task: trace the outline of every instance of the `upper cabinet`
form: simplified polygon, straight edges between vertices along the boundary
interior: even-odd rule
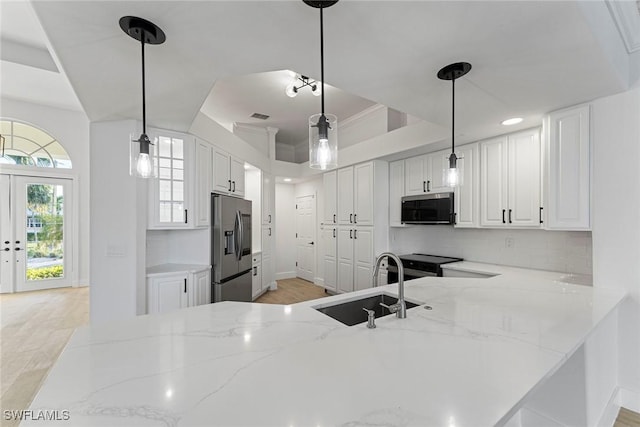
[[[399,160],[389,163],[389,225],[393,227],[404,226],[401,222],[401,200],[404,195],[405,197],[405,160]]]
[[[444,180],[444,173],[448,168],[448,157],[450,152],[447,150],[437,152],[411,158],[405,160],[405,195],[417,195],[427,193],[447,192],[452,190],[446,184]]]
[[[541,220],[540,181],[541,177],[541,152],[540,137],[538,129],[533,129],[495,138],[480,142],[480,189],[481,193],[480,204],[480,225],[491,227],[539,227]]]
[[[270,174],[262,173],[262,225],[270,225],[275,222],[274,209],[275,201],[274,197],[275,193],[275,184],[273,178]]]
[[[221,150],[214,148],[213,153],[213,191],[217,193],[227,194],[232,196],[243,197],[245,193],[244,162],[236,158]]]
[[[569,230],[589,230],[591,226],[590,219],[590,137],[589,129],[590,109],[588,105],[584,105],[550,113],[544,122],[545,148],[545,218],[544,225],[546,229]]]
[[[153,129],[150,133],[152,139],[156,141],[155,163],[157,167],[157,178],[151,179],[149,183],[150,191],[148,229],[166,229],[189,228],[194,227],[193,204],[192,198],[194,170],[196,166],[194,158],[194,138],[188,135]]]
[[[454,190],[455,218],[455,227],[462,228],[479,227],[479,156],[478,143],[474,143],[458,147],[456,153],[459,159],[457,165],[459,169],[460,183]]]
[[[196,140],[196,148],[195,191],[194,198],[196,203],[194,219],[196,227],[204,227],[209,226],[210,222],[211,195],[212,189],[212,160],[213,146],[202,140]]]

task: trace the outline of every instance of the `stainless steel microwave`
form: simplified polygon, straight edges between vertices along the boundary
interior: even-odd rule
[[[401,222],[407,224],[454,224],[455,220],[454,205],[454,192],[448,192],[446,193],[438,193],[413,196],[406,196],[401,199],[402,204],[401,211]]]

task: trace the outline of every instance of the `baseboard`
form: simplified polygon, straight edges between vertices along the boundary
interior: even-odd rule
[[[269,284],[269,290],[273,291],[277,290],[277,283],[278,282],[274,281]]]
[[[315,277],[313,283],[319,286],[324,286],[324,279],[321,277]]]
[[[617,402],[618,406],[623,407],[630,410],[635,412],[640,413],[640,392],[624,388],[619,388],[617,395]]]
[[[276,273],[276,280],[280,280],[294,278],[296,277],[296,272],[294,271],[290,271],[288,272],[282,272]]]

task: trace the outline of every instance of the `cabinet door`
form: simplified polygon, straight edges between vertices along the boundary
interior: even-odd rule
[[[262,290],[262,274],[261,263],[257,262],[254,262],[252,268],[252,295],[254,299]]]
[[[273,230],[272,226],[262,226],[262,254],[263,258],[271,255],[272,251],[273,235]]]
[[[323,256],[335,258],[337,254],[336,242],[337,242],[337,227],[330,227],[324,226],[321,231],[322,237],[322,244]]]
[[[337,208],[338,224],[345,225],[353,224],[354,188],[354,171],[353,167],[337,170]]]
[[[405,160],[405,195],[416,195],[425,193],[426,189],[425,156],[419,156],[411,158]]]
[[[232,157],[230,161],[230,177],[232,186],[231,195],[240,197],[244,197],[245,193],[245,175],[244,162],[236,158]]]
[[[373,264],[374,260],[373,247],[373,229],[370,227],[359,227],[354,230],[353,234],[354,254],[355,263],[366,264]]]
[[[354,274],[354,290],[360,290],[370,288],[372,287],[372,279],[373,269],[371,264],[356,264]]]
[[[213,159],[213,190],[214,192],[226,194],[231,193],[232,185],[230,175],[230,156],[225,152],[214,148]]]
[[[460,185],[455,188],[454,198],[456,218],[455,226],[460,228],[465,227],[478,227],[478,200],[479,196],[478,185],[478,168],[479,164],[478,155],[478,143],[461,146],[457,151],[462,158],[458,162],[460,181]]]
[[[324,209],[322,221],[323,224],[337,224],[337,192],[336,188],[337,182],[337,171],[332,171],[324,174],[323,177],[324,201]]]
[[[480,217],[481,226],[497,227],[502,227],[506,225],[507,195],[507,145],[504,137],[500,137],[480,142],[480,162],[481,160],[480,173],[481,196],[480,203],[481,208]]]
[[[433,193],[444,192],[448,192],[452,191],[452,188],[448,186],[445,180],[445,171],[448,171],[449,165],[448,158],[450,154],[450,150],[446,150],[428,154],[425,158],[426,164],[425,168],[427,179],[427,192]]]
[[[323,227],[322,232],[322,245],[323,257],[322,255],[324,270],[324,287],[333,291],[337,290],[336,284],[337,282],[337,265],[336,261],[337,249],[337,227]]]
[[[549,119],[548,150],[548,197],[546,206],[547,218],[546,228],[568,230],[590,230],[590,145],[589,122],[589,105],[556,112],[550,114]]]
[[[187,273],[161,277],[148,278],[148,309],[149,313],[163,313],[174,310],[187,307],[188,303]]]
[[[207,227],[210,223],[210,216],[212,176],[212,160],[213,146],[199,140],[196,144],[196,158],[195,201],[195,227]]]
[[[153,139],[157,140],[156,159],[158,167],[158,178],[151,180],[150,186],[152,194],[150,198],[151,203],[148,228],[157,229],[165,229],[188,228],[192,226],[193,220],[189,221],[189,216],[191,189],[192,182],[190,180],[191,174],[194,174],[195,162],[193,158],[194,142],[193,138],[182,135],[170,133],[163,131],[152,131]]]
[[[211,289],[210,270],[204,270],[190,275],[189,282],[190,280],[189,295],[189,306],[194,306],[207,304],[211,303]]]
[[[267,290],[275,281],[275,270],[274,259],[270,256],[266,256],[263,252],[262,257],[261,265],[262,269],[262,290]]]
[[[404,195],[404,177],[405,173],[404,164],[404,160],[392,162],[389,165],[389,226],[404,226],[401,222],[401,200]]]
[[[262,223],[266,225],[272,224],[274,222],[273,211],[273,183],[273,179],[271,175],[263,173],[262,176]]]
[[[343,227],[345,228],[339,228],[337,234],[337,261],[338,265],[337,270],[337,284],[339,292],[350,292],[354,290],[353,281],[353,270],[354,262],[353,255],[354,251],[353,228]]]
[[[323,258],[324,272],[324,288],[337,292],[337,269],[336,258],[328,257]]]
[[[374,205],[374,163],[366,163],[354,166],[354,219],[353,217],[354,224],[363,225],[373,225]]]
[[[509,176],[508,189],[508,204],[507,221],[509,226],[540,227],[540,152],[541,151],[539,133],[536,129],[508,135]]]

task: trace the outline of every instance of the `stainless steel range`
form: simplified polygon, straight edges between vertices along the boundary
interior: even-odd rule
[[[404,268],[404,281],[423,277],[436,276],[442,277],[442,272],[441,265],[454,262],[462,261],[462,258],[447,257],[424,254],[414,254],[400,255],[399,257],[403,264]],[[388,283],[397,283],[398,279],[398,270],[394,260],[388,259]]]

